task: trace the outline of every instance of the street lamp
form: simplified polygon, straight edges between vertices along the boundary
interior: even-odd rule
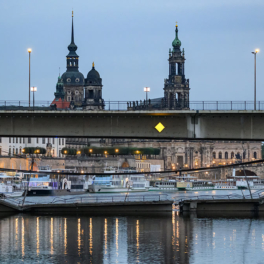
[[[256,110],[256,55],[259,51],[259,49],[255,49],[255,51],[251,53],[254,54],[254,110]]]
[[[30,107],[30,55],[32,51],[32,49],[30,48],[27,50],[29,54],[29,109]]]
[[[147,95],[149,91],[150,93],[150,87],[144,87],[144,92],[146,92],[146,102],[148,100],[148,96]]]
[[[33,112],[34,110],[35,102],[34,98],[34,94],[37,90],[37,87],[31,87],[31,92],[33,92]]]

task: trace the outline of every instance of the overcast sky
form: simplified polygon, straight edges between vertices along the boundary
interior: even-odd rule
[[[124,101],[145,99],[143,87],[147,86],[151,87],[150,98],[162,97],[164,80],[168,75],[168,52],[175,35],[175,22],[178,21],[179,29],[179,37],[186,54],[186,64],[185,68],[186,78],[190,79],[190,101],[215,100],[253,100],[253,80],[254,64],[252,51],[256,48],[260,48],[260,52],[257,56],[257,100],[264,100],[264,0],[186,0],[135,0],[131,1],[117,0],[99,0],[95,1],[83,0],[25,0],[21,1],[13,0],[0,0],[1,6],[0,26],[1,38],[1,60],[0,67],[1,89],[1,100],[28,100],[28,58],[27,47],[32,48],[32,85],[37,86],[36,100],[53,100],[58,75],[60,66],[62,74],[66,69],[66,56],[68,52],[67,47],[70,43],[71,25],[71,11],[74,10],[75,43],[78,47],[79,63],[79,70],[86,76],[92,66],[93,61],[103,80],[103,99],[108,100],[120,100]]]

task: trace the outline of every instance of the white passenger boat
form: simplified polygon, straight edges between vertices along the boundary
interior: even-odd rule
[[[191,191],[196,191],[213,190],[214,188],[214,184],[212,182],[208,181],[201,180],[197,180],[192,182],[192,187],[186,187],[186,190]]]
[[[129,170],[125,170],[121,171],[117,171],[120,172],[128,173],[125,175],[120,175],[98,176],[93,176],[91,180],[90,178],[90,183],[88,186],[88,191],[90,192],[99,193],[109,193],[132,192],[143,192],[148,191],[149,185],[149,181],[146,180],[144,175],[142,174],[129,174],[129,173],[130,172],[135,172],[137,171]],[[115,173],[115,171],[110,171],[108,170],[104,172],[107,173]]]
[[[13,186],[11,185],[7,185],[3,183],[0,183],[0,194],[2,194],[6,197],[17,197],[22,196],[23,192],[24,191],[15,191]]]
[[[176,186],[176,181],[174,180],[170,180],[166,181],[156,181],[154,184],[154,186],[150,186],[149,189],[149,191],[176,191],[179,189]]]
[[[6,197],[16,197],[23,196],[21,195],[25,192],[23,190],[19,190],[21,186],[19,182],[18,182],[21,175],[14,175],[12,176],[5,173],[0,173],[0,180],[2,181],[0,184],[0,195],[2,194]]]
[[[232,180],[226,180],[222,181],[219,181],[215,182],[214,189],[217,190],[236,190],[239,188],[236,186],[236,182]]]

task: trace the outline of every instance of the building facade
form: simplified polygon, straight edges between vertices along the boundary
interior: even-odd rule
[[[176,141],[170,141],[128,140],[125,143],[122,139],[121,143],[116,140],[114,144],[122,145],[123,146],[144,148],[151,147],[161,149],[160,155],[155,158],[164,160],[164,168],[170,170],[184,168],[190,168],[190,169],[202,167],[208,167],[231,164],[233,163],[240,162],[252,161],[263,158],[261,150],[262,146],[262,142],[224,141],[192,141],[188,140]]]

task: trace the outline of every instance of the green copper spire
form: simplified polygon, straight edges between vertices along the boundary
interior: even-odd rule
[[[178,26],[176,22],[176,27],[175,31],[176,35],[175,38],[172,43],[173,49],[173,51],[180,50],[181,42],[178,37]]]

